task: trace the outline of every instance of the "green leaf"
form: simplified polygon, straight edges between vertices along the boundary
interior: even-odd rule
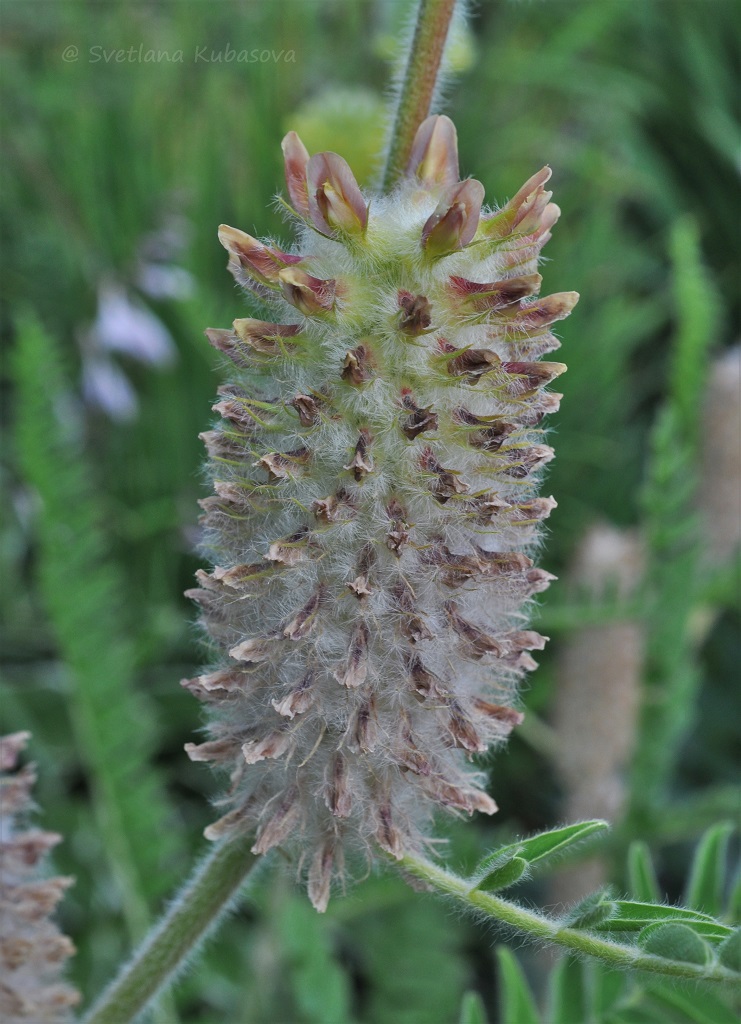
[[[587,991],[584,965],[573,957],[566,957],[559,961],[552,973],[550,986],[549,1001],[550,1012],[549,1024],[572,1024],[576,1021],[585,1021],[592,1018],[588,1011]]]
[[[451,917],[449,908],[431,901],[410,897],[408,887],[398,878],[393,878],[394,887],[386,891],[385,899],[352,920],[351,928],[347,928],[345,942],[351,942],[359,957],[362,976],[368,979],[368,990],[363,1009],[363,1020],[373,1024],[421,1024],[436,1021],[455,1021],[460,1011],[461,994],[470,986],[470,967],[464,958],[463,947],[467,934],[464,923]],[[345,910],[351,901],[338,901],[336,911]]]
[[[712,992],[705,989],[700,992],[675,986],[651,985],[648,991],[648,996],[651,1002],[682,1013],[691,1024],[738,1024],[738,1016]]]
[[[514,884],[521,879],[528,869],[528,861],[516,856],[494,868],[476,883],[475,889],[487,891],[494,891],[506,888]]]
[[[646,902],[658,902],[661,896],[649,848],[645,842],[635,840],[630,846],[628,853],[628,875],[631,892],[635,900]]]
[[[719,915],[723,908],[723,890],[726,867],[726,859],[729,840],[735,826],[730,822],[721,822],[707,830],[700,842],[694,857],[685,899],[686,904],[713,915]]]
[[[500,994],[500,1019],[508,1024],[541,1024],[535,1001],[522,970],[516,958],[507,947],[501,946],[496,950],[499,964]]]
[[[721,963],[728,969],[741,973],[741,928],[737,928],[718,946],[718,956]]]
[[[704,966],[712,960],[712,948],[689,925],[681,923],[670,922],[651,925],[642,930],[638,938],[638,944],[648,953],[668,959]]]
[[[351,1021],[349,984],[347,976],[335,958],[333,946],[333,922],[328,918],[318,915],[304,898],[290,894],[285,897],[283,903],[272,908],[282,950],[287,962],[283,984],[290,992],[305,1024],[323,1024],[327,1021]]]
[[[615,914],[595,926],[601,931],[640,931],[651,924],[670,922],[685,922],[692,925],[697,932],[711,938],[723,939],[731,932],[730,928],[708,915],[701,912],[685,908],[649,903],[629,901],[615,901]]]
[[[498,867],[505,860],[511,857],[519,857],[531,864],[560,852],[569,847],[609,828],[608,823],[600,819],[578,823],[541,833],[518,842],[504,846],[485,857],[476,868],[474,875],[487,873],[492,867]]]
[[[693,218],[687,216],[677,220],[672,229],[670,249],[673,268],[673,285],[676,319],[676,333],[670,377],[670,393],[679,413],[683,429],[690,436],[697,431],[696,411],[706,375],[708,349],[716,339],[718,312],[715,281],[703,263],[699,227]]]
[[[17,441],[20,466],[39,498],[39,582],[47,612],[72,681],[70,706],[76,748],[92,783],[93,804],[101,839],[119,887],[122,912],[134,937],[147,927],[150,908],[156,905],[177,877],[182,838],[159,770],[153,762],[156,715],[149,696],[135,687],[136,661],[133,639],[129,634],[128,582],[110,547],[110,527],[95,487],[94,474],[86,456],[61,345],[32,318],[20,322],[13,368],[18,397]]]
[[[589,895],[569,909],[562,922],[563,927],[567,927],[581,929],[598,927],[608,921],[616,912],[617,905],[613,898],[610,890],[603,890]]]
[[[488,1021],[483,1001],[479,993],[475,991],[469,991],[464,994],[462,1002],[459,1020],[459,1024],[488,1024]]]

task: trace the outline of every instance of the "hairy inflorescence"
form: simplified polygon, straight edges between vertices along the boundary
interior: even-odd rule
[[[209,741],[187,747],[190,758],[222,764],[232,772],[223,816],[206,830],[210,838],[253,829],[257,854],[279,845],[294,856],[316,909],[325,909],[334,877],[342,879],[347,861],[364,862],[378,848],[397,858],[424,845],[436,807],[467,813],[497,810],[472,759],[503,739],[523,717],[516,706],[516,684],[545,639],[526,627],[526,604],[554,578],[530,560],[539,527],[556,503],[537,494],[539,471],[554,455],[543,441],[542,417],[558,408],[559,396],[545,389],[566,367],[539,358],[559,347],[550,325],[568,315],[579,296],[572,292],[539,298],[538,258],[559,212],[545,186],[551,171],[542,169],[501,209],[482,209],[484,189],[475,179],[459,179],[455,126],[446,117],[431,117],[420,126],[404,178],[389,195],[364,196],[344,160],[332,152],[310,156],[294,132],[283,141],[289,210],[298,238],[290,252],[225,225],[219,231],[235,279],[248,290],[262,319],[235,319],[232,329],[207,331],[208,340],[235,365],[231,381],[219,389],[218,424],[204,435],[214,493],[203,501],[204,547],[216,565],[189,594],[199,603],[206,630],[219,656],[211,670],[183,684],[211,708]]]

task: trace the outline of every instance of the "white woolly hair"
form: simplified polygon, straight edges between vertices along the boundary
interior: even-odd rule
[[[224,417],[207,436],[216,494],[204,501],[204,547],[216,567],[195,592],[215,654],[214,669],[184,684],[210,706],[209,742],[188,748],[191,757],[224,765],[232,771],[225,816],[206,831],[213,839],[235,829],[255,829],[257,853],[278,844],[293,854],[317,909],[326,907],[331,879],[358,870],[381,849],[396,858],[427,843],[434,812],[439,806],[454,814],[496,810],[473,758],[503,740],[518,720],[516,685],[545,639],[525,629],[528,603],[552,578],[531,566],[540,523],[556,502],[536,498],[541,468],[551,458],[539,420],[558,403],[543,388],[561,365],[531,362],[559,346],[548,325],[527,319],[531,297],[499,309],[478,311],[451,287],[451,276],[483,284],[534,275],[542,242],[536,233],[492,241],[481,227],[472,244],[433,259],[420,243],[423,227],[438,206],[441,190],[408,177],[390,196],[369,196],[368,223],[363,235],[326,237],[300,216],[294,255],[301,255],[301,270],[335,286],[334,306],[304,315],[279,290],[257,285],[273,319],[299,331],[269,351],[230,340],[237,367],[216,408]],[[410,331],[400,327],[400,294],[423,299],[430,316]],[[234,276],[255,288],[239,267]]]

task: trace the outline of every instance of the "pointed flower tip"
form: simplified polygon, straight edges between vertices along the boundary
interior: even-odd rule
[[[220,224],[218,230],[218,237],[221,244],[227,251],[232,252],[236,246],[238,246],[243,239],[248,239],[252,242],[256,241],[238,229],[226,224]]]
[[[478,226],[481,208],[484,197],[484,186],[475,179],[468,179],[446,189],[436,209],[424,225],[422,233],[422,247],[431,256],[441,256],[465,247],[473,240]]]
[[[570,314],[577,304],[580,298],[580,293],[573,291],[557,293],[549,297],[553,304],[554,310],[558,315],[558,319],[564,319]]]
[[[242,230],[223,224],[218,229],[219,241],[235,261],[234,266],[244,270],[260,283],[275,287],[278,283],[278,274],[281,269],[301,262],[302,257],[286,253],[273,246],[264,244]]]
[[[336,280],[322,280],[314,277],[295,267],[286,267],[279,272],[278,280],[285,299],[306,316],[314,316],[326,313],[334,307],[336,290]]]
[[[309,208],[307,184],[307,166],[310,158],[308,151],[298,135],[295,131],[291,131],[283,138],[281,146],[284,158],[286,187],[291,201],[297,212],[305,216],[309,216]]]
[[[460,179],[457,144],[457,134],[453,122],[445,115],[433,115],[422,122],[415,136],[406,172],[409,177],[416,177],[427,188],[442,186],[448,187],[456,184]]]
[[[27,731],[21,731],[0,737],[0,770],[7,771],[14,768],[19,754],[26,746],[32,734]]]
[[[322,152],[311,157],[306,166],[306,179],[308,199],[308,212],[313,224],[321,233],[331,235],[337,232],[353,235],[365,232],[368,221],[368,209],[348,162],[334,152]]]
[[[449,285],[451,295],[462,302],[471,309],[480,312],[500,309],[538,292],[542,282],[541,274],[537,273],[519,276],[489,283],[474,282],[459,276],[450,276]]]
[[[509,235],[533,235],[544,243],[550,235],[548,233],[559,217],[560,211],[557,205],[550,202],[553,193],[543,188],[552,176],[552,169],[547,164],[529,179],[501,209],[483,219],[482,226],[485,235],[494,240],[502,239]]]

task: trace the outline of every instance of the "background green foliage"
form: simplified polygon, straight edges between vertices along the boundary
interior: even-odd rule
[[[3,73],[5,148],[0,214],[6,299],[0,323],[4,353],[2,482],[5,495],[0,530],[2,728],[31,728],[44,825],[66,835],[55,865],[78,879],[61,912],[79,950],[71,975],[92,996],[201,847],[216,783],[181,752],[200,726],[199,708],[176,683],[196,670],[201,654],[190,607],[181,596],[199,563],[193,551],[202,456],[197,434],[208,427],[219,364],[200,332],[249,312],[228,277],[214,228],[222,221],[280,237],[283,224],[269,201],[281,182],[280,137],[297,125],[313,147],[338,148],[369,181],[382,101],[407,4],[320,0],[137,3],[4,0]],[[463,170],[483,180],[490,200],[505,201],[534,170],[549,162],[563,219],[547,249],[546,290],[578,289],[583,299],[563,329],[564,401],[553,432],[558,455],[547,485],[558,498],[543,565],[562,572],[578,539],[595,519],[642,527],[650,542],[648,584],[639,601],[650,639],[644,715],[632,775],[628,821],[603,845],[619,892],[650,883],[646,857],[633,845],[626,878],[624,853],[636,838],[651,847],[660,897],[679,899],[693,841],[718,817],[738,818],[734,732],[741,706],[730,685],[739,631],[739,598],[729,566],[712,577],[700,571],[703,538],[692,510],[698,447],[697,417],[708,357],[737,340],[737,162],[732,49],[740,36],[739,7],[723,0],[564,0],[484,4],[456,51],[460,75],[446,108],[458,125]],[[595,979],[567,962],[546,985],[547,966],[537,953],[500,951],[498,981],[492,932],[418,896],[395,877],[372,877],[319,918],[278,872],[271,874],[250,904],[228,922],[161,1020],[266,1024],[426,1024],[593,1020],[596,1005],[636,1011],[610,1020],[705,1020],[664,988],[623,990],[605,970]],[[553,639],[525,701],[536,727],[515,737],[493,765],[493,790],[502,809],[497,820],[448,826],[452,861],[471,867],[494,844],[559,822],[559,794],[537,723],[548,718],[558,646],[585,620],[609,620],[612,610],[574,605],[556,584],[538,614]],[[164,323],[178,346],[175,365],[158,369],[116,355],[138,394],[138,416],[117,424],[83,401],[81,386],[99,285],[121,283]],[[138,285],[142,252],[175,223],[182,238],[166,259],[191,274],[192,288],[180,298],[151,298]],[[245,63],[211,58],[231,50],[285,51],[282,59]],[[111,57],[141,49],[183,54],[182,62]],[[698,649],[691,627],[699,607],[714,625]],[[537,900],[543,885],[532,881],[524,892]],[[700,879],[689,896],[705,905]]]

